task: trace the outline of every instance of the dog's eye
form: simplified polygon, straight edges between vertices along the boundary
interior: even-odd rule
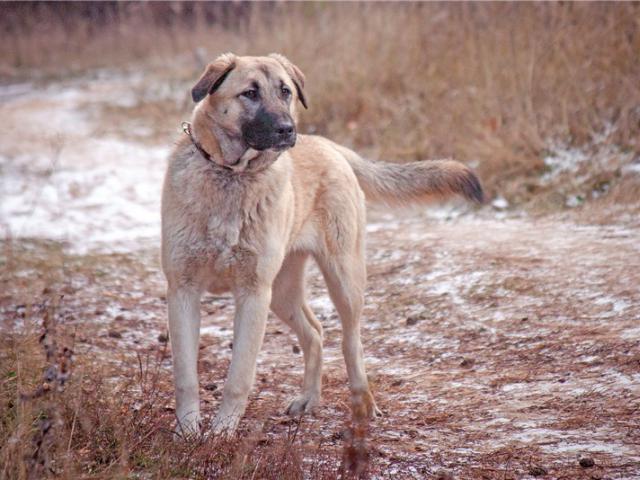
[[[251,100],[253,100],[257,99],[258,95],[258,93],[256,89],[250,89],[245,91],[244,91],[241,95]]]
[[[292,93],[290,89],[286,86],[282,86],[281,89],[281,90],[283,97],[288,98],[291,94]]]

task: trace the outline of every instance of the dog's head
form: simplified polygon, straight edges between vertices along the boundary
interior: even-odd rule
[[[191,92],[194,102],[204,101],[202,107],[206,115],[213,123],[216,130],[235,142],[243,142],[246,147],[259,151],[269,150],[282,151],[293,146],[296,140],[297,101],[307,108],[304,90],[304,76],[300,70],[283,55],[273,54],[266,57],[239,57],[232,54],[224,54],[208,65]]]

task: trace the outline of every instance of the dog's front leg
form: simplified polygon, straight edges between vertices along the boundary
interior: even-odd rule
[[[171,344],[176,400],[177,434],[186,435],[191,435],[199,432],[200,413],[197,368],[200,316],[199,304],[200,294],[196,289],[184,287],[174,288],[169,287],[167,296],[170,340]]]
[[[271,290],[270,285],[253,291],[236,294],[236,311],[234,321],[234,333],[232,359],[224,389],[222,404],[212,426],[214,433],[232,433],[237,426],[246,408],[249,393],[254,382],[257,356],[262,344],[271,297]]]

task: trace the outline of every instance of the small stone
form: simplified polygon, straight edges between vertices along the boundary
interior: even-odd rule
[[[591,468],[595,466],[595,463],[593,459],[589,457],[583,457],[579,459],[579,465],[583,468]]]
[[[169,339],[167,334],[165,333],[160,333],[157,338],[159,343],[160,343],[164,344],[168,342]]]
[[[122,338],[122,333],[118,331],[114,330],[110,330],[107,335],[111,338],[119,339]]]
[[[465,358],[460,362],[460,366],[463,367],[469,367],[473,365],[474,364],[474,360],[473,359]]]
[[[548,472],[544,467],[538,466],[531,466],[529,470],[528,474],[535,477],[539,477],[544,476],[548,474]]]
[[[122,315],[117,315],[114,320],[117,321],[121,321],[125,320],[125,317]]]
[[[406,325],[409,326],[411,326],[417,324],[420,319],[421,321],[422,317],[419,315],[412,315],[406,318]]]
[[[298,354],[300,353],[300,349],[297,345],[293,345],[292,349],[294,354]]]

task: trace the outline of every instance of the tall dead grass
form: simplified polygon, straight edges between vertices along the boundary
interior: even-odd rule
[[[25,15],[36,8],[14,8],[12,28],[5,26],[0,49],[5,74],[29,71],[64,73],[92,67],[132,65],[136,69],[159,68],[166,77],[180,72],[196,79],[198,67],[174,61],[179,54],[190,58],[197,49],[208,59],[226,50],[242,54],[262,54],[277,50],[292,58],[307,75],[310,110],[304,114],[303,130],[324,134],[355,147],[369,155],[399,162],[436,157],[454,157],[476,165],[491,192],[523,188],[522,177],[537,175],[545,168],[541,157],[551,143],[582,144],[609,125],[614,133],[608,140],[627,150],[640,151],[640,112],[640,6],[634,3],[446,4],[324,4],[238,4],[214,7],[197,4],[151,4],[123,4],[88,13],[80,8],[48,6],[59,15]]]
[[[0,479],[81,478],[127,478],[143,474],[145,478],[242,479],[334,479],[338,473],[339,454],[301,446],[298,435],[302,419],[292,422],[288,436],[270,438],[258,432],[245,432],[232,438],[214,437],[205,429],[199,438],[175,439],[172,430],[174,422],[173,411],[169,408],[171,391],[165,369],[161,368],[165,357],[164,351],[152,356],[138,357],[138,363],[122,373],[116,382],[88,354],[75,358],[72,350],[74,335],[56,316],[56,304],[60,297],[53,295],[30,308],[34,324],[18,333],[0,332],[0,361]],[[340,478],[353,478],[350,473],[354,466],[349,463]]]

